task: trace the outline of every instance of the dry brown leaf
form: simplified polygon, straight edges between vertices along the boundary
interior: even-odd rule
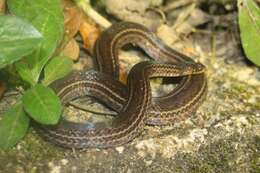
[[[56,51],[56,54],[60,54],[64,55],[63,51],[67,52],[65,53],[73,56],[71,57],[73,60],[78,58],[77,51],[77,46],[73,43],[69,43],[79,30],[80,25],[81,21],[82,13],[81,11],[72,1],[68,0],[61,0],[62,5],[63,7],[64,17],[65,33],[62,41],[59,47]],[[64,48],[68,49],[70,50],[63,50]]]
[[[0,14],[4,14],[5,12],[6,7],[5,2],[5,0],[0,0]]]
[[[70,58],[75,61],[76,60],[79,58],[79,53],[80,51],[79,46],[75,39],[71,39],[61,52],[60,54]]]
[[[75,36],[75,35],[78,31],[81,23],[82,12],[81,11],[72,1],[68,0],[63,0],[60,2],[62,2],[64,14],[65,33],[65,39],[66,37],[67,41],[71,39],[71,38]]]
[[[6,87],[5,83],[1,82],[0,83],[0,99],[2,97],[6,89]]]
[[[92,52],[94,45],[96,41],[100,34],[100,30],[95,26],[97,25],[91,24],[91,23],[84,20],[81,24],[80,29],[80,33],[83,39],[84,45],[84,46],[88,51]]]
[[[119,69],[119,81],[123,83],[123,84],[127,84],[127,78],[128,74],[126,70],[122,68],[124,67],[120,66]]]

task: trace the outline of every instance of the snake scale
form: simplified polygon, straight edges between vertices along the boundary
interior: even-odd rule
[[[201,63],[197,63],[190,58],[168,47],[159,40],[153,33],[143,26],[139,24],[128,22],[120,22],[114,24],[103,32],[95,44],[95,70],[74,72],[60,80],[53,82],[50,86],[57,94],[61,100],[62,104],[65,105],[72,100],[82,96],[88,95],[97,98],[119,114],[113,120],[111,127],[92,127],[88,126],[84,123],[78,123],[67,121],[63,117],[57,125],[38,125],[38,129],[41,135],[49,141],[61,146],[68,148],[87,148],[91,147],[100,148],[105,148],[118,146],[129,142],[140,134],[145,124],[156,125],[160,125],[173,124],[193,114],[205,98],[207,91],[207,82],[205,74],[205,67]],[[149,61],[144,61],[137,64],[132,67],[128,75],[127,84],[122,84],[119,80],[119,65],[118,52],[123,46],[131,44],[140,48],[151,58]],[[149,79],[155,77],[170,77],[174,79],[180,78],[177,86],[170,92],[164,96],[152,98]]]

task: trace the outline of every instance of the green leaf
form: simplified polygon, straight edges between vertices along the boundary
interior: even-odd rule
[[[260,19],[260,10],[256,3],[252,0],[238,0],[239,17],[240,33],[243,47],[246,54],[249,59],[254,63],[259,66],[260,66]]]
[[[36,83],[36,81],[34,80],[32,72],[29,67],[27,63],[23,61],[20,61],[16,63],[15,66],[17,71],[22,78],[22,79],[26,81],[32,86],[34,86]]]
[[[7,149],[13,147],[17,142],[23,138],[27,131],[29,124],[29,117],[24,113],[22,102],[19,102],[10,109],[10,110],[5,113],[0,121],[0,134],[1,138],[0,143],[0,148],[5,149]]]
[[[63,14],[60,2],[59,0],[9,0],[7,1],[10,12],[28,21],[40,31],[44,37],[43,41],[41,42],[40,47],[26,58],[28,66],[27,70],[31,71],[30,78],[34,80],[34,84],[38,82],[41,72],[43,68],[53,54],[57,46],[61,40],[64,32]],[[27,77],[23,79],[28,80]]]
[[[25,111],[36,121],[43,124],[56,124],[59,120],[62,108],[59,98],[56,95],[53,90],[40,84],[36,84],[32,89],[26,91],[23,96],[22,99],[24,106]]]
[[[65,76],[69,73],[70,73],[72,69],[72,65],[73,63],[71,59],[64,57],[55,57],[47,64],[44,70],[44,74],[45,78],[44,77],[43,83],[44,85],[48,85],[54,81],[61,78]]]
[[[9,64],[10,64],[29,54],[30,53],[35,49],[42,39],[42,36],[32,25],[25,21],[19,18],[12,16],[1,16],[0,14],[0,68],[2,68]]]

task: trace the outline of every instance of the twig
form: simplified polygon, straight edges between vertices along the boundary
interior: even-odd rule
[[[163,10],[158,8],[149,7],[147,10],[150,10],[155,12],[159,14],[161,17],[163,21],[163,23],[166,23],[167,19],[165,14]]]
[[[85,13],[97,23],[104,28],[108,28],[111,24],[109,21],[102,16],[96,11],[93,9],[87,0],[74,0],[74,1]]]
[[[181,8],[179,7],[185,6],[194,2],[196,0],[180,0],[178,1],[174,1],[162,9],[164,12],[168,12],[177,8]]]
[[[194,3],[190,5],[189,5],[181,15],[179,15],[175,22],[173,26],[173,28],[176,28],[182,24],[191,14],[196,7],[196,4]]]

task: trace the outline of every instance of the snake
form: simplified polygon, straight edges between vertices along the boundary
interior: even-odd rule
[[[104,127],[92,126],[87,123],[78,123],[69,121],[62,117],[57,125],[46,125],[38,124],[37,128],[42,136],[47,140],[57,145],[67,148],[107,148],[119,146],[128,143],[141,134],[146,124],[151,125],[172,125],[177,122],[185,119],[193,114],[205,99],[207,92],[207,86],[206,69],[204,65],[181,53],[169,47],[165,44],[151,31],[141,24],[130,22],[118,22],[102,32],[95,44],[94,53],[95,66],[93,70],[85,70],[73,72],[65,77],[53,82],[50,86],[58,96],[64,106],[73,100],[86,95],[97,98],[101,102],[105,104],[117,113],[110,127]],[[119,81],[119,70],[120,66],[119,55],[119,50],[130,44],[142,49],[151,59],[135,64],[129,71],[126,84]],[[164,96],[156,97],[152,97],[150,83],[150,79],[155,77],[170,78],[178,84],[174,89]]]

